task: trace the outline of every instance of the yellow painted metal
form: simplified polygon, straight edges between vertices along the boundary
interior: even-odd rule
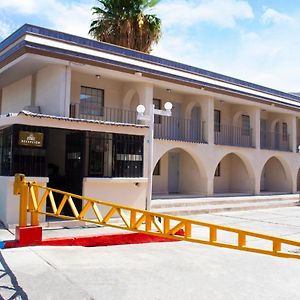
[[[28,204],[31,214],[31,224],[36,224],[36,214],[42,214],[69,220],[75,220],[127,230],[135,232],[139,232],[161,237],[233,249],[282,257],[300,259],[300,241],[296,241],[254,232],[239,229],[180,217],[162,214],[129,207],[113,203],[105,202],[46,187],[41,186],[34,182],[26,182],[24,175],[16,175],[14,186],[14,194],[20,194],[20,227],[27,223],[27,214],[26,210]],[[260,241],[269,242],[270,246],[264,247],[260,246],[254,247],[250,245],[253,239]],[[222,236],[222,232],[233,235],[233,242],[225,242],[221,240]],[[72,215],[67,215],[63,213],[63,209],[68,202],[71,207]],[[208,233],[206,238],[199,238],[196,233],[205,228]],[[81,211],[74,204],[75,199],[83,203]],[[52,210],[47,212],[44,208],[47,200],[48,200]],[[115,217],[119,217],[122,222],[115,223]],[[180,229],[184,229],[184,235],[180,234]],[[57,209],[57,201],[61,201],[60,202]]]

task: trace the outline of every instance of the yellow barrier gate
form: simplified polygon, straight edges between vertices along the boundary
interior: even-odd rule
[[[239,229],[169,215],[123,206],[118,204],[105,202],[65,192],[47,187],[41,186],[34,182],[27,182],[24,175],[18,173],[15,177],[14,192],[16,195],[20,195],[20,227],[27,226],[27,212],[31,213],[31,226],[39,225],[38,215],[42,214],[59,218],[71,220],[79,220],[85,222],[153,235],[161,237],[198,243],[239,250],[289,258],[300,258],[300,242]],[[253,240],[267,242],[267,245],[256,247],[249,245],[255,243]],[[229,242],[218,236],[220,233],[230,235],[233,242]],[[62,212],[68,204],[73,215],[67,215]],[[82,202],[82,209],[79,210],[74,203],[74,199]],[[51,212],[45,211],[45,206],[48,199],[51,207]],[[113,221],[116,216],[121,218],[122,222],[117,224]],[[184,231],[184,236],[178,233],[182,228]],[[198,237],[204,234],[204,238]]]

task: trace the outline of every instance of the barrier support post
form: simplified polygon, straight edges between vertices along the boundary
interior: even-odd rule
[[[38,245],[42,240],[42,226],[27,226],[27,207],[30,206],[28,202],[29,198],[29,188],[24,174],[15,174],[14,191],[14,195],[20,195],[20,201],[19,222],[19,226],[16,227],[16,236],[15,234],[16,243],[21,246]],[[33,213],[32,216],[31,225],[38,225],[38,219],[37,213]]]

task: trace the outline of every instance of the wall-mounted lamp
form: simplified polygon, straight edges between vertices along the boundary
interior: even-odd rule
[[[99,78],[100,80],[101,76],[100,74],[96,74],[95,76],[98,80]]]
[[[142,73],[140,72],[135,72],[134,75],[141,77],[142,77]]]
[[[169,93],[171,93],[171,89],[170,90],[169,88],[165,90]]]
[[[220,103],[221,105],[224,104],[224,100],[220,100]]]

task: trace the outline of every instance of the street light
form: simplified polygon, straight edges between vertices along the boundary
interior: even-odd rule
[[[154,105],[150,105],[149,114],[150,115],[144,115],[145,111],[146,110],[144,105],[138,105],[136,109],[138,114],[137,115],[137,120],[143,121],[147,124],[149,125],[149,139],[148,160],[148,180],[147,191],[146,206],[146,210],[150,210],[151,206],[152,190],[152,172],[153,174],[152,168],[153,162],[154,130],[154,115],[167,116],[171,116],[172,114],[171,110],[173,106],[171,102],[166,102],[164,105],[165,110],[163,110],[155,109]]]

